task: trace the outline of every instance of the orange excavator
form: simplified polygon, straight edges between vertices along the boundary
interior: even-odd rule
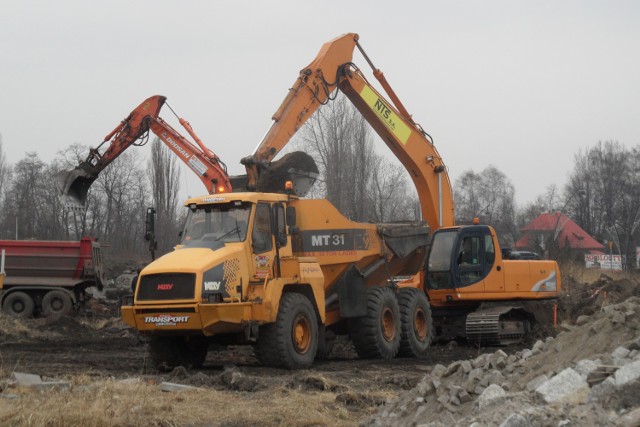
[[[254,154],[243,159],[247,172],[249,185],[258,181],[263,168],[288,142],[291,137],[319,107],[335,98],[337,90],[342,91],[370,124],[407,170],[417,189],[423,217],[431,228],[431,244],[424,270],[418,275],[399,285],[422,288],[427,292],[434,316],[438,333],[443,337],[464,336],[469,340],[495,344],[507,344],[522,337],[530,330],[536,319],[516,302],[557,297],[561,284],[558,266],[554,261],[517,261],[503,258],[497,235],[492,227],[485,225],[455,226],[453,195],[447,170],[430,137],[412,118],[380,70],[376,68],[359,43],[357,34],[349,33],[324,44],[314,61],[302,70],[283,102],[273,116],[273,124]],[[371,86],[360,69],[351,60],[356,47],[373,70],[374,75],[392,102],[388,101]]]
[[[179,118],[179,122],[194,139],[196,144],[189,141],[160,117],[159,113],[166,101],[166,97],[157,95],[147,99],[138,106],[109,133],[97,148],[91,149],[87,159],[79,164],[73,171],[65,173],[61,176],[61,186],[63,198],[68,206],[84,205],[86,201],[88,190],[99,174],[105,168],[128,148],[133,145],[144,145],[149,135],[149,131],[154,133],[200,178],[210,194],[230,192],[232,188],[226,166],[219,157],[206,147],[194,132],[190,124],[184,118]],[[107,145],[106,150],[101,154],[100,150],[103,145]]]
[[[107,166],[130,147],[144,145],[148,139],[150,131],[159,137],[200,179],[210,194],[225,193],[242,190],[246,184],[246,176],[229,176],[225,163],[201,141],[194,131],[189,122],[177,115],[179,122],[196,143],[191,142],[159,116],[159,112],[165,104],[175,113],[168,104],[164,96],[156,95],[147,99],[137,107],[110,132],[96,148],[92,148],[87,158],[73,170],[64,172],[58,178],[63,202],[70,207],[84,206],[90,186]],[[301,152],[293,152],[263,168],[263,178],[257,185],[259,191],[269,191],[274,188],[281,188],[287,180],[294,182],[298,194],[303,195],[309,190],[318,174],[317,167],[309,156]],[[106,145],[106,149],[101,153],[101,148]]]

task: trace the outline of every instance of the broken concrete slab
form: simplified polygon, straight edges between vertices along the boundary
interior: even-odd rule
[[[532,391],[536,390],[536,389],[550,379],[547,377],[548,376],[543,374],[533,379],[527,383],[526,388],[528,391]]]
[[[14,394],[10,394],[0,393],[0,399],[15,400],[19,398],[19,396]]]
[[[14,372],[13,375],[14,379],[17,381],[17,385],[23,387],[30,387],[36,384],[41,384],[42,382],[41,376],[39,375],[24,373]]]
[[[500,425],[500,427],[530,427],[531,425],[527,418],[520,414],[513,413],[503,422]]]
[[[491,384],[486,388],[478,398],[477,402],[480,409],[482,410],[493,403],[500,398],[506,395],[506,393],[503,388],[495,384]]]
[[[597,359],[598,360],[582,359],[575,365],[574,370],[577,372],[586,380],[590,374],[598,369],[598,366],[602,364],[601,360]]]
[[[64,381],[48,381],[46,382],[42,382],[38,384],[34,384],[30,387],[41,392],[54,390],[61,391],[71,391],[71,383]]]
[[[612,358],[615,359],[624,359],[630,354],[631,350],[621,346],[618,346],[611,354]]]
[[[187,390],[192,390],[197,389],[197,387],[174,383],[164,382],[159,385],[162,392],[177,392]]]
[[[618,388],[626,384],[639,379],[640,377],[640,361],[635,361],[625,365],[616,371],[615,376],[615,384]]]
[[[567,368],[562,371],[538,387],[535,391],[546,403],[558,402],[567,400],[572,401],[581,401],[585,399],[589,390],[588,384],[582,376],[571,368]]]

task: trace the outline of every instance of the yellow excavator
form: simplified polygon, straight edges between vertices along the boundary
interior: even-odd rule
[[[186,200],[187,218],[181,241],[176,250],[155,260],[140,272],[134,295],[124,300],[121,309],[123,320],[148,338],[151,358],[158,367],[203,364],[210,343],[254,343],[257,356],[265,365],[294,369],[310,367],[315,359],[325,357],[330,349],[328,336],[348,332],[360,357],[390,359],[398,355],[426,358],[434,331],[432,308],[448,313],[438,317],[452,324],[463,319],[465,336],[477,341],[500,343],[523,336],[531,325],[530,315],[512,303],[517,300],[555,298],[561,286],[557,263],[550,261],[515,261],[503,259],[495,231],[487,225],[455,226],[451,186],[444,163],[426,132],[414,122],[381,73],[373,65],[361,47],[356,34],[346,34],[324,44],[314,61],[302,70],[273,118],[273,124],[254,153],[242,160],[248,175],[241,180],[230,178],[231,193],[225,190]],[[326,200],[300,199],[294,183],[285,179],[281,187],[264,184],[273,173],[272,160],[319,106],[333,99],[338,89],[344,93],[407,169],[418,191],[425,223],[367,224],[350,221]],[[351,59],[356,47],[361,51],[391,102],[374,89]],[[294,161],[284,169],[291,176],[298,176],[301,165]],[[486,302],[495,302],[495,307],[483,308]],[[398,283],[399,276],[414,277]],[[226,181],[224,170],[217,182]],[[303,174],[308,181],[313,174]]]

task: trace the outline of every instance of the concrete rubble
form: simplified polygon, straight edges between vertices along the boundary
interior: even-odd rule
[[[502,426],[567,425],[600,425],[627,426],[640,425],[640,297],[631,297],[621,303],[604,306],[594,314],[578,316],[575,323],[564,325],[556,337],[538,341],[529,349],[525,349],[509,356],[502,350],[480,355],[476,359],[452,362],[449,366],[437,365],[423,377],[416,387],[382,406],[376,415],[362,421],[361,426],[447,426],[451,425],[470,426],[498,425]]]

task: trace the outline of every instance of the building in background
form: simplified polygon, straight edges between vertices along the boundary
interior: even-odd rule
[[[537,252],[544,258],[583,261],[587,261],[587,256],[598,260],[600,255],[609,256],[605,251],[605,246],[597,241],[566,215],[560,212],[541,214],[520,230],[525,234],[514,244],[517,250],[529,250]]]

